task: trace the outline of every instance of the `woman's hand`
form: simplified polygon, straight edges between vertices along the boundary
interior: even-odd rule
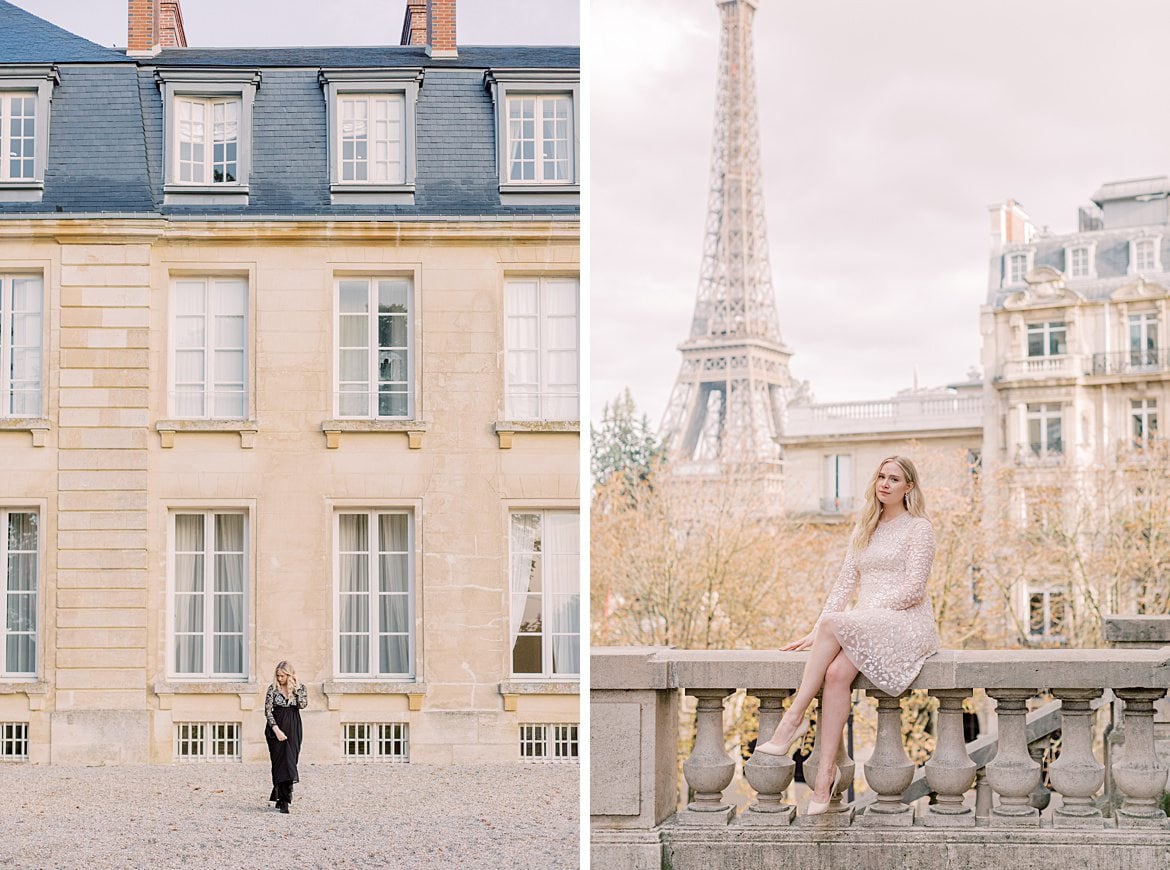
[[[274,726],[273,731],[278,741],[283,742],[287,740],[287,737],[282,730],[278,727]]]
[[[780,648],[781,651],[802,651],[810,648],[815,638],[815,632],[811,631],[807,635],[795,641],[788,643]]]

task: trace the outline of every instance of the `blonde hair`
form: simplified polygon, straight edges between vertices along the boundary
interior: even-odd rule
[[[914,517],[926,517],[926,502],[920,486],[918,473],[912,461],[905,457],[895,455],[881,459],[867,487],[865,506],[855,525],[850,538],[850,547],[854,553],[859,553],[867,547],[880,519],[882,506],[877,497],[876,488],[882,467],[890,461],[898,465],[911,487],[903,498],[903,503],[907,511]]]
[[[284,671],[287,675],[295,677],[296,673],[295,669],[290,662],[286,660],[279,661],[274,670],[274,681],[277,680],[279,672]]]

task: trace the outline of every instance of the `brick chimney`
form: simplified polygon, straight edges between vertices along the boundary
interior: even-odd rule
[[[399,45],[405,45],[419,46],[427,44],[427,15],[426,10],[427,4],[426,0],[406,0],[406,11]]]
[[[457,57],[456,34],[456,0],[427,0],[427,41],[429,54],[434,57]]]
[[[151,56],[158,53],[162,48],[187,47],[179,0],[128,0],[128,29],[127,54],[133,56]]]
[[[1031,241],[1035,234],[1035,227],[1026,213],[1019,203],[1012,199],[1002,202],[989,207],[991,222],[991,245],[997,248],[1010,243],[1026,243]]]

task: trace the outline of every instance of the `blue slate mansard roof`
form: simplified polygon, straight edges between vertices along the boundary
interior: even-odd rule
[[[96,45],[0,0],[0,74],[5,64],[56,64],[60,81],[52,96],[49,153],[41,202],[0,202],[0,216],[70,215],[233,216],[250,219],[380,217],[386,218],[579,216],[576,204],[513,205],[501,203],[495,153],[495,108],[483,78],[487,69],[579,69],[578,47],[514,46],[460,47],[458,58],[429,58],[421,46],[329,48],[170,48],[151,58],[133,59],[118,51]],[[414,205],[330,204],[325,97],[318,76],[320,68],[424,68],[416,112],[417,169]],[[261,76],[253,107],[252,162],[247,205],[163,205],[163,105],[155,70],[177,67],[256,70]]]

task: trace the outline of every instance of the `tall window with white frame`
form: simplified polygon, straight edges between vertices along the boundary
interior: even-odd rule
[[[1062,406],[1058,403],[1027,404],[1028,442],[1029,448],[1032,454],[1040,458],[1058,456],[1063,453],[1062,426]]]
[[[0,662],[0,676],[29,677],[35,675],[37,667],[37,628],[39,580],[39,514],[33,510],[0,509],[0,521],[3,525],[3,536],[0,540],[0,570],[4,571],[5,593],[0,600],[0,634],[3,638],[2,658]]]
[[[573,174],[574,156],[572,152],[574,139],[572,97],[567,93],[509,93],[506,100],[507,122],[507,178],[509,182],[541,184],[570,184],[574,182]]]
[[[336,411],[339,417],[371,418],[410,418],[414,412],[413,382],[412,283],[408,278],[346,278],[338,281],[337,374]]]
[[[244,513],[205,511],[173,513],[171,616],[172,673],[177,677],[229,678],[240,679],[246,675],[245,641],[247,573],[246,518]]]
[[[513,675],[535,678],[576,678],[580,672],[580,589],[578,552],[579,515],[576,511],[515,511],[510,518],[510,577],[511,599],[510,627]]]
[[[830,513],[836,513],[852,510],[853,504],[852,456],[842,454],[825,455],[825,494],[822,505],[822,511]]]
[[[239,182],[238,160],[242,100],[238,97],[204,97],[182,96],[175,100],[175,162],[173,178],[180,183],[206,185],[235,184]]]
[[[1133,271],[1139,273],[1157,271],[1157,251],[1155,239],[1145,238],[1132,241]]]
[[[247,344],[247,281],[241,278],[227,277],[175,279],[173,291],[172,345],[173,353],[171,400],[172,412],[176,417],[192,419],[243,419],[247,413]]]
[[[39,416],[42,412],[42,335],[43,281],[40,275],[0,274],[0,397],[2,401],[0,417]]]
[[[404,94],[370,93],[340,93],[338,97],[338,124],[337,129],[338,179],[344,183],[370,183],[401,184],[405,182],[406,149],[404,116],[406,100]]]
[[[1129,335],[1129,367],[1134,368],[1153,368],[1159,366],[1158,341],[1158,319],[1156,311],[1149,311],[1128,315]]]
[[[406,511],[347,511],[336,514],[336,673],[342,677],[390,678],[413,678],[415,671],[413,561],[413,515]]]
[[[31,180],[35,178],[37,122],[37,108],[38,98],[36,92],[12,91],[0,91],[0,181],[16,181]]]
[[[1131,400],[1131,409],[1132,443],[1136,448],[1143,449],[1148,448],[1156,436],[1158,423],[1157,416],[1157,403],[1155,399],[1142,398]]]
[[[574,421],[579,419],[579,365],[578,360],[579,326],[578,319],[579,303],[578,282],[571,278],[517,278],[507,281],[505,288],[505,334],[506,356],[505,415],[510,420]]]
[[[1067,266],[1068,276],[1072,278],[1090,277],[1089,250],[1088,246],[1076,246],[1068,249],[1068,261]]]
[[[1067,352],[1067,325],[1065,321],[1048,321],[1037,323],[1031,323],[1027,325],[1027,354],[1029,358],[1056,356],[1064,356]]]

